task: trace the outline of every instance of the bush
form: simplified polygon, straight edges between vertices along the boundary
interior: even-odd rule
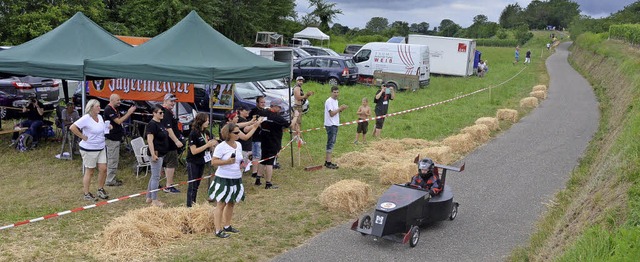
[[[623,40],[632,44],[636,44],[640,43],[640,24],[622,24],[620,25],[611,25],[609,29],[609,33],[610,37],[616,39]]]
[[[492,38],[490,39],[476,39],[477,46],[485,46],[506,47],[514,47],[514,46],[518,45],[518,41],[515,39],[496,39]]]
[[[381,35],[360,35],[362,36],[358,36],[353,39],[354,41],[352,42],[360,43],[379,42],[386,42],[388,38],[385,37]]]

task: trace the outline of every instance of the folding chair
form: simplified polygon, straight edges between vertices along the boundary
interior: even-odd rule
[[[139,178],[139,174],[140,168],[145,168],[145,173],[144,177],[148,175],[148,171],[150,167],[151,162],[150,156],[147,155],[148,145],[145,145],[144,139],[142,137],[138,137],[131,140],[131,146],[137,161],[136,166],[136,178]]]

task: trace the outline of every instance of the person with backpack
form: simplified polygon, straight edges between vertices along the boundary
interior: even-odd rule
[[[97,99],[92,99],[87,102],[85,109],[86,114],[72,124],[69,129],[71,132],[81,139],[79,144],[80,152],[85,170],[83,181],[84,200],[93,201],[98,200],[89,191],[90,183],[95,169],[98,168],[98,187],[97,194],[100,199],[108,199],[108,195],[104,188],[106,180],[107,164],[105,134],[111,129],[111,125],[106,125],[100,113],[100,104]]]

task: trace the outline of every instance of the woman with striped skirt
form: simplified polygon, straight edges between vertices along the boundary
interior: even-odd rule
[[[222,238],[226,238],[230,236],[227,232],[236,233],[240,231],[230,225],[233,214],[233,210],[236,203],[244,200],[244,187],[242,183],[242,169],[245,165],[243,160],[241,143],[237,142],[240,132],[239,127],[233,123],[229,123],[220,130],[221,138],[225,141],[217,145],[213,153],[211,164],[218,167],[215,173],[215,177],[209,189],[209,199],[216,202],[216,206],[214,210],[215,236]]]

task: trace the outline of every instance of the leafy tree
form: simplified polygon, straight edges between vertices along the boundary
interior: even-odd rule
[[[310,13],[319,18],[320,22],[320,27],[319,25],[320,30],[325,31],[329,31],[329,25],[338,14],[342,14],[342,10],[336,8],[336,3],[328,3],[324,0],[309,0],[310,6],[308,7],[315,7],[314,11]],[[276,2],[278,1],[273,1]]]
[[[443,19],[440,24],[439,28],[439,35],[442,36],[451,37],[455,35],[457,31],[461,29],[461,26],[460,26],[451,20],[449,19]]]
[[[333,34],[340,35],[345,35],[349,30],[349,28],[338,23],[334,23],[332,27],[331,26],[331,31]]]
[[[488,22],[488,17],[486,15],[480,14],[478,15],[476,15],[473,19],[473,23],[476,24],[482,24]]]
[[[533,33],[530,32],[528,27],[525,25],[521,25],[515,28],[515,34],[514,32],[515,37],[518,42],[518,44],[522,45],[526,43],[527,41],[533,37]]]
[[[307,14],[303,16],[300,21],[301,24],[306,27],[310,26],[315,27],[319,27],[320,23],[320,22],[317,18],[317,17],[312,14]]]
[[[514,4],[510,4],[505,7],[500,16],[499,20],[499,24],[504,28],[513,28],[519,25],[524,22],[523,16],[524,14],[522,8],[516,3]]]
[[[382,32],[388,28],[389,24],[388,20],[387,18],[379,17],[373,17],[367,23],[365,27],[365,29],[372,31],[370,32],[378,33]]]
[[[407,36],[409,32],[409,26],[407,22],[401,21],[394,21],[390,26],[388,35],[391,36]]]
[[[623,24],[640,23],[640,1],[637,1],[623,8],[623,9],[611,15],[609,19],[612,24]]]
[[[580,15],[579,5],[575,2],[567,0],[551,0],[547,3],[549,6],[550,15],[547,21],[547,25],[553,25],[562,28],[566,28],[572,20]]]
[[[420,22],[422,23],[412,23],[409,27],[409,32],[413,33],[424,34],[429,34],[429,23],[425,22]]]

